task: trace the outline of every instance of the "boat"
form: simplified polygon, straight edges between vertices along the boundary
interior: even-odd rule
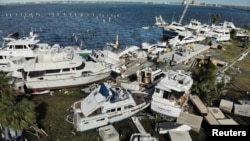
[[[144,91],[153,87],[159,82],[164,75],[163,71],[159,68],[153,67],[147,67],[137,71],[136,76],[137,77],[132,77],[130,80],[128,79],[123,80],[126,82],[121,82],[121,87],[122,87],[129,90],[136,91]],[[117,82],[119,82],[118,79]]]
[[[60,52],[58,53],[56,50],[50,54],[39,55],[35,59],[31,59],[26,62],[23,69],[18,70],[13,72],[12,76],[17,82],[15,83],[17,87],[27,94],[28,93],[37,93],[41,91],[48,90],[54,90],[71,88],[82,87],[96,82],[105,80],[105,79],[109,78],[111,71],[110,67],[107,67],[98,62],[88,61],[83,58],[77,54],[72,53]]]
[[[214,28],[209,32],[207,33],[207,37],[217,38],[215,39],[218,41],[229,41],[231,37],[230,36],[230,30],[226,28]]]
[[[27,60],[26,61],[25,57],[19,56],[7,56],[3,57],[0,57],[0,71],[6,72],[7,73],[12,72],[16,70],[21,69],[23,68],[25,63]]]
[[[39,51],[39,53],[44,52],[45,54],[47,49],[52,48],[46,43],[39,43],[40,41],[41,40],[37,39],[38,36],[32,32],[30,32],[30,36],[26,37],[25,37],[18,39],[11,40],[5,44],[5,42],[3,45],[0,50],[0,56],[3,57],[7,58],[10,56],[22,56],[28,59],[33,58],[34,58],[38,55],[36,55]]]
[[[159,134],[165,134],[169,132],[170,131],[187,131],[191,130],[191,127],[188,125],[175,122],[158,122],[157,124],[156,122],[155,130],[159,132]]]
[[[128,46],[122,49],[118,48],[114,48],[113,46],[108,44],[108,45],[105,46],[104,49],[100,50],[92,50],[92,52],[89,56],[90,59],[96,62],[100,62],[104,64],[112,67],[113,72],[120,74],[122,73],[122,66],[127,63],[130,63],[138,59],[142,60],[147,58],[147,55],[145,51],[141,51],[139,46],[130,45],[132,46]]]
[[[157,139],[156,138],[151,136],[151,134],[147,133],[133,133],[131,136],[129,141],[157,141]]]
[[[180,41],[186,37],[193,36],[193,33],[185,28],[183,25],[175,22],[172,22],[171,24],[163,29],[163,40],[168,42],[168,46],[171,47],[176,47],[176,46]]]
[[[184,26],[186,29],[194,32],[200,29],[201,27],[202,29],[202,25],[203,26],[201,22],[195,19],[191,19],[189,23],[190,24],[188,24]]]
[[[165,41],[161,42],[158,42],[154,44],[146,43],[148,42],[143,42],[141,45],[142,50],[144,50],[150,55],[155,55],[162,52],[166,52],[169,48],[168,47],[168,43]]]
[[[121,121],[132,116],[148,107],[150,103],[150,99],[144,94],[137,92],[134,93],[122,88],[118,86],[112,86],[108,83],[102,83],[85,98],[73,103],[72,107],[73,113],[73,124],[75,130],[81,132],[102,127],[113,123]]]
[[[167,24],[164,19],[163,19],[161,15],[158,17],[156,15],[155,20],[155,25],[160,27],[163,26],[167,25]]]
[[[162,78],[160,82],[159,81],[155,87],[154,92],[152,96],[151,107],[151,111],[171,121],[172,121],[176,120],[179,116],[181,112],[185,111],[185,107],[186,108],[189,95],[193,82],[193,80],[189,74],[184,74],[186,73],[182,70],[175,70],[177,71],[171,70],[167,70],[165,73],[165,77]]]

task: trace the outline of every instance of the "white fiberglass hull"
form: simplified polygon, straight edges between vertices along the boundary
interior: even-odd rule
[[[110,76],[110,72],[105,72],[103,73],[99,73],[99,74],[83,76],[79,77],[74,77],[62,78],[61,79],[59,75],[58,78],[51,80],[43,79],[45,80],[39,80],[39,79],[32,81],[24,81],[25,84],[28,90],[32,92],[44,90],[53,90],[65,88],[70,88],[79,87],[90,84],[96,82],[100,81],[109,77]]]
[[[151,109],[152,111],[161,115],[170,117],[175,118],[179,117],[180,114],[182,110],[180,107],[173,107],[172,105],[168,105],[163,103],[161,103],[157,101],[151,101]]]
[[[144,109],[149,106],[149,103],[143,103],[145,104],[141,104],[130,109],[128,109],[123,112],[118,112],[110,114],[107,114],[107,113],[94,116],[90,117],[82,118],[80,118],[80,115],[76,113],[74,116],[74,118],[73,123],[76,129],[76,130],[81,132],[89,130],[94,129],[107,125],[111,123],[119,122],[120,121],[128,118],[134,115],[140,111]]]

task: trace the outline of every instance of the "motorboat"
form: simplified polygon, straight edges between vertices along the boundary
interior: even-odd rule
[[[106,65],[107,65],[111,66],[113,71],[120,74],[122,73],[122,66],[127,63],[129,62],[130,63],[137,60],[137,59],[142,60],[148,59],[147,58],[147,54],[145,51],[141,51],[140,48],[141,47],[130,45],[132,46],[128,46],[122,49],[118,48],[113,48],[115,47],[107,45],[101,50],[92,50],[92,52],[89,56],[90,59],[96,62],[100,62]]]
[[[198,30],[202,27],[202,23],[199,21],[195,19],[191,19],[191,21],[189,22],[190,23],[184,26],[186,29],[194,32]]]
[[[133,133],[131,136],[129,141],[157,141],[157,139],[156,138],[151,136],[151,134],[147,133]]]
[[[205,33],[205,36],[208,37],[212,38],[216,38],[216,41],[229,41],[231,38],[230,34],[230,30],[226,28],[222,28],[216,27],[218,28],[212,28],[211,31]]]
[[[1,57],[18,56],[22,56],[28,59],[30,58],[34,58],[36,57],[36,53],[40,52],[44,52],[50,48],[52,48],[46,43],[39,43],[40,41],[41,40],[37,39],[38,36],[32,32],[30,32],[30,36],[21,38],[19,39],[15,39],[11,40],[5,44],[5,42],[3,45],[0,50],[0,55]]]
[[[156,123],[155,128],[156,131],[160,133],[158,134],[165,134],[169,132],[170,131],[187,131],[191,130],[191,127],[188,125],[175,122],[171,122],[165,121],[167,122],[160,122]]]
[[[16,70],[21,69],[23,68],[25,63],[28,60],[24,57],[20,56],[6,56],[4,57],[0,57],[0,71],[6,72],[7,73],[12,72]]]
[[[72,107],[73,113],[73,117],[72,121],[75,130],[81,132],[102,127],[113,123],[121,121],[132,116],[148,107],[150,103],[150,99],[144,93],[136,92],[131,92],[118,86],[112,86],[108,83],[101,83],[97,88],[90,93],[87,97],[73,103]]]
[[[161,116],[166,117],[166,119],[172,120],[176,120],[179,116],[181,112],[185,111],[186,106],[187,108],[187,103],[191,87],[192,87],[193,81],[193,80],[189,74],[187,74],[182,70],[176,70],[178,71],[171,70],[167,70],[165,73],[165,77],[161,79],[162,80],[156,84],[154,92],[152,96],[151,107],[151,111]]]
[[[120,86],[121,85],[124,88],[129,90],[136,91],[146,91],[146,90],[151,88],[155,86],[161,79],[164,75],[163,71],[159,68],[153,67],[147,67],[137,71],[136,76],[137,77],[131,77],[131,80],[127,79],[125,79],[129,81],[121,82]]]
[[[65,89],[69,88],[82,87],[86,85],[90,84],[107,79],[110,75],[111,71],[110,67],[108,67],[98,62],[88,61],[77,54],[71,53],[62,52],[58,52],[55,49],[54,53],[52,50],[51,54],[45,54],[37,56],[35,59],[31,59],[26,62],[23,69],[18,70],[13,72],[12,76],[14,77],[17,82],[15,83],[19,91],[21,90],[24,93],[36,93],[40,91],[49,90]]]
[[[155,25],[160,27],[163,26],[167,25],[167,24],[164,19],[163,19],[161,15],[158,17],[156,15],[155,20]]]

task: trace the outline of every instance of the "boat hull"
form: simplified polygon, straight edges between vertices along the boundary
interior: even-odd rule
[[[101,73],[93,75],[84,76],[78,77],[72,77],[59,79],[47,80],[28,81],[24,81],[24,82],[26,89],[25,91],[28,93],[33,93],[46,90],[52,90],[65,89],[81,87],[91,84],[96,82],[103,81],[109,77],[110,76],[110,72],[104,72],[106,73]]]
[[[81,132],[90,130],[98,128],[109,124],[112,123],[118,122],[128,118],[134,115],[140,111],[148,107],[149,105],[149,103],[145,103],[138,105],[130,109],[128,109],[122,112],[118,112],[114,114],[107,114],[107,113],[91,117],[81,118],[79,114],[77,113],[74,114],[74,116],[73,123],[76,130],[77,131]]]

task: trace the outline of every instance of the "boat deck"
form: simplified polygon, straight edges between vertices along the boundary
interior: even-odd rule
[[[195,56],[209,49],[211,47],[209,46],[208,46],[200,44],[194,44],[193,46],[193,50],[195,51],[185,51],[187,52],[173,51],[168,53],[160,54],[159,57],[159,61],[162,62],[168,62],[172,61],[176,63],[177,64],[184,62],[189,59],[190,59]]]
[[[139,105],[145,102],[146,102],[142,95],[138,93],[133,93],[132,96],[134,98],[136,105]]]

